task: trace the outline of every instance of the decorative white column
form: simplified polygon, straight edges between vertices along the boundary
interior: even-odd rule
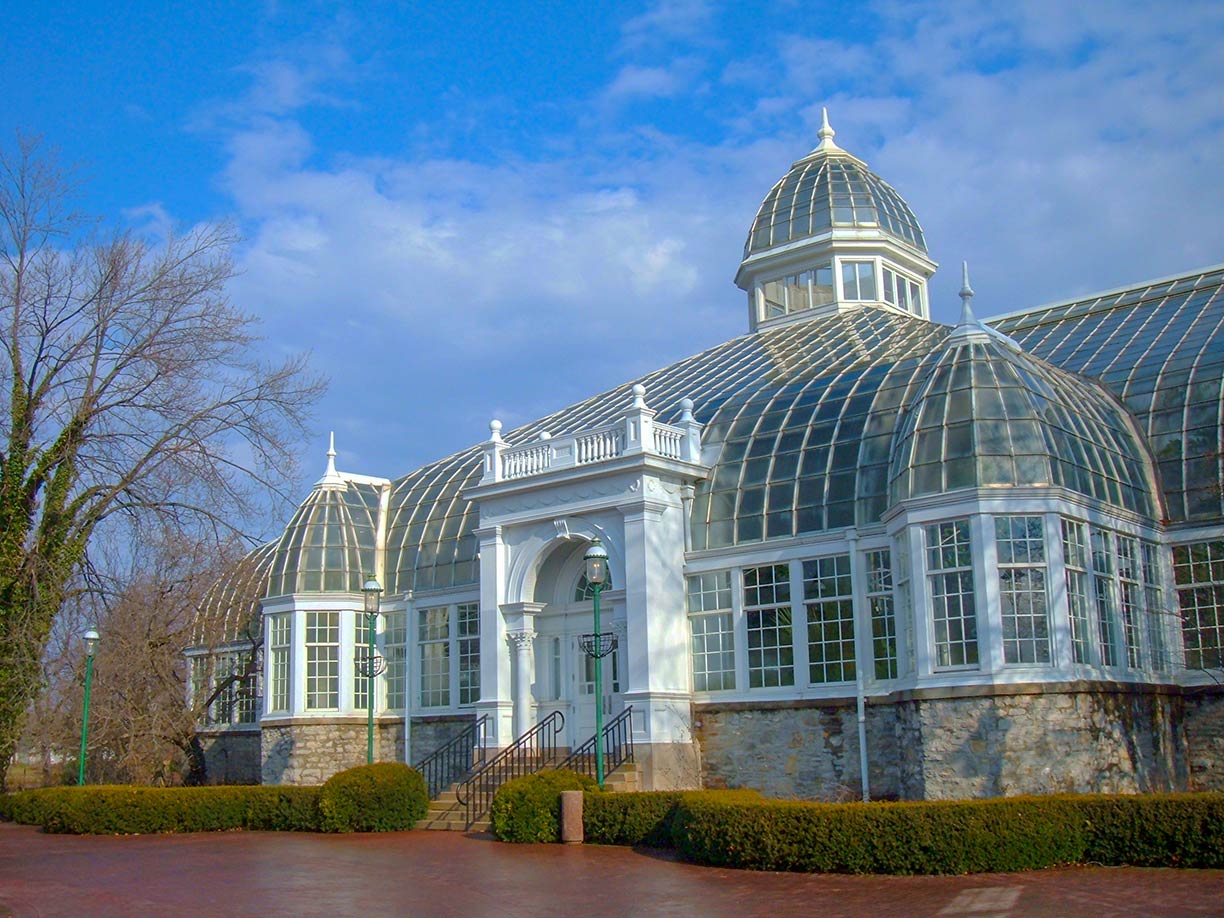
[[[532,726],[531,657],[535,631],[518,630],[507,633],[510,645],[514,650],[515,661],[514,670],[514,691],[513,728],[515,737],[520,736]]]
[[[507,745],[513,740],[511,674],[510,655],[507,651],[506,624],[499,611],[505,595],[506,553],[502,527],[496,525],[479,528],[475,534],[480,541],[480,644],[481,696],[475,707],[477,716],[488,715],[489,720],[485,735],[485,746],[495,748]]]

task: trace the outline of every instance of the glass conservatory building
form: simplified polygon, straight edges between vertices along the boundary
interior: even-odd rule
[[[337,472],[333,460],[277,541],[255,551],[232,581],[217,585],[201,621],[227,621],[229,641],[191,651],[194,694],[216,696],[199,731],[211,774],[308,784],[364,760],[367,705],[374,706],[379,758],[418,762],[476,718],[485,718],[481,743],[499,749],[557,710],[565,717],[561,745],[576,747],[594,736],[596,710],[626,715],[645,788],[749,786],[777,796],[939,798],[1086,790],[1127,791],[1219,786],[1224,730],[1214,671],[1224,663],[1223,266],[979,322],[965,273],[961,321],[953,328],[929,321],[927,283],[935,270],[918,220],[897,191],[836,143],[826,120],[818,144],[770,190],[752,223],[735,281],[747,296],[749,333],[508,432],[492,421],[488,440],[396,479]],[[611,582],[601,595],[604,626],[617,639],[598,683],[581,638],[592,630],[592,594],[581,559],[596,538],[610,553]],[[385,589],[375,637],[384,668],[367,692],[362,584],[371,573]]]

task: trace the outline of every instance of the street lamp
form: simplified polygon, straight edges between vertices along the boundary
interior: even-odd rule
[[[92,674],[94,655],[99,638],[99,634],[92,624],[83,634],[86,656],[86,667],[84,685],[83,716],[82,720],[80,750],[78,761],[78,786],[83,786],[85,782],[85,769],[87,742],[88,721],[90,702]]]
[[[603,705],[602,657],[612,649],[610,643],[606,648],[601,630],[600,611],[600,595],[608,580],[608,555],[598,539],[594,539],[584,556],[587,581],[593,591],[593,640],[588,651],[595,659],[595,711],[596,733],[595,747],[597,784],[601,789],[604,784]]]
[[[365,673],[367,677],[367,764],[372,764],[374,759],[374,680],[377,670],[375,663],[375,633],[377,617],[379,613],[380,597],[383,589],[374,575],[369,575],[362,587],[364,598],[364,610],[367,617],[367,653],[365,661]]]

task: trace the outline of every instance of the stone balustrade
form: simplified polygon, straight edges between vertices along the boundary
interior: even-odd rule
[[[693,417],[691,399],[681,401],[682,414],[678,426],[654,422],[654,413],[645,403],[645,388],[639,384],[633,387],[633,400],[624,417],[615,423],[582,431],[554,436],[547,432],[541,432],[536,440],[509,447],[500,436],[502,425],[497,419],[490,423],[491,435],[485,446],[485,458],[482,484],[525,479],[551,471],[592,465],[634,455],[652,455],[671,460],[700,463],[702,426]]]

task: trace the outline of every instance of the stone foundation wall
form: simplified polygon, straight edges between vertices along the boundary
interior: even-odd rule
[[[701,751],[701,775],[704,786],[711,788],[753,787],[769,797],[827,800],[857,800],[862,794],[856,705],[852,699],[818,703],[808,702],[778,703],[756,706],[737,704],[694,705],[694,734]],[[896,713],[892,706],[868,706],[866,719],[870,792],[874,799],[895,798],[899,792],[895,735]]]
[[[1116,684],[1080,683],[1064,686],[1026,686],[914,692],[872,699],[866,710],[869,787],[872,799],[956,799],[1066,792],[1136,792],[1181,790],[1190,785],[1186,733],[1195,737],[1196,787],[1222,786],[1219,766],[1224,764],[1224,700],[1185,711],[1179,692]],[[830,800],[857,800],[861,794],[857,717],[854,699],[763,704],[694,705],[695,735],[701,747],[702,780],[706,787],[751,787],[771,797]]]
[[[261,740],[258,728],[248,730],[200,731],[196,733],[196,740],[204,762],[205,772],[204,779],[207,784],[259,784],[261,779]]]
[[[262,784],[320,785],[337,772],[366,762],[367,722],[364,718],[313,718],[263,724],[261,742]],[[375,761],[404,761],[404,727],[402,718],[375,720]]]
[[[473,722],[473,715],[452,716],[433,716],[413,719],[411,725],[411,763],[419,762],[447,743]]]
[[[1190,790],[1224,791],[1224,689],[1216,685],[1196,690],[1188,690],[1185,699],[1185,726]]]

